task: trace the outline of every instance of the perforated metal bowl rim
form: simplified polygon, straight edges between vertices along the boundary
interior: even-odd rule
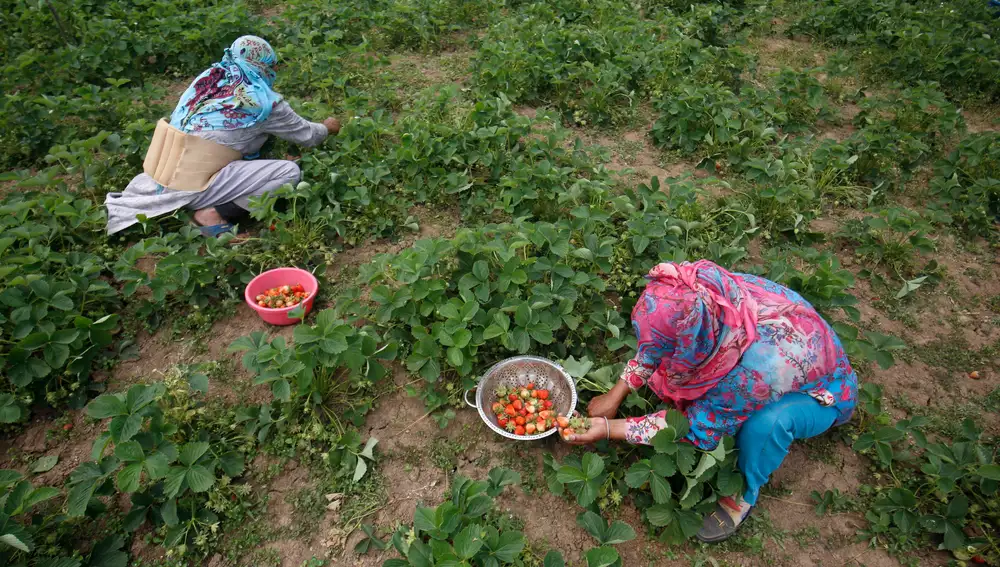
[[[538,362],[549,365],[555,369],[568,383],[571,395],[570,407],[566,415],[571,415],[575,409],[577,401],[577,393],[575,381],[561,365],[551,360],[542,357],[527,355],[508,358],[500,361],[491,366],[480,378],[480,385],[485,377],[486,378],[505,365],[516,362]],[[556,433],[557,429],[553,428],[539,435],[516,435],[501,428],[490,419],[483,408],[483,389],[477,386],[475,404],[469,401],[468,396],[472,390],[467,390],[464,395],[465,403],[477,410],[483,422],[495,432],[507,438],[520,441],[530,441],[542,439]]]

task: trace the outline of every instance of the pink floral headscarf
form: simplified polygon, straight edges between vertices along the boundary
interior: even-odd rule
[[[704,260],[693,263],[662,263],[654,267],[647,276],[649,283],[632,312],[633,327],[638,341],[638,363],[645,365],[655,364],[655,370],[648,383],[661,398],[681,403],[699,398],[735,367],[746,350],[757,337],[758,304],[740,278],[709,261]]]

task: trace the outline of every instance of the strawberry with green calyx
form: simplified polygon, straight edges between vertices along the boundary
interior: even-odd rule
[[[575,430],[580,431],[588,431],[591,426],[591,422],[590,418],[584,417],[578,414],[573,417],[569,419],[569,427]]]

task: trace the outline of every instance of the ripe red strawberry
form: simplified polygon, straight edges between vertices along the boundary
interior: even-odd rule
[[[506,418],[498,418],[498,425],[502,428],[506,428],[508,421]]]
[[[522,426],[516,426],[516,427],[514,431],[515,434],[520,436],[525,434],[525,428]]]

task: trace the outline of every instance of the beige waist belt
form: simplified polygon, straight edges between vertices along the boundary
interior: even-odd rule
[[[156,125],[152,141],[145,157],[143,165],[144,172],[161,185],[174,190],[187,191],[204,191],[221,169],[230,163],[242,158],[240,152],[214,142],[180,131],[162,119]]]

